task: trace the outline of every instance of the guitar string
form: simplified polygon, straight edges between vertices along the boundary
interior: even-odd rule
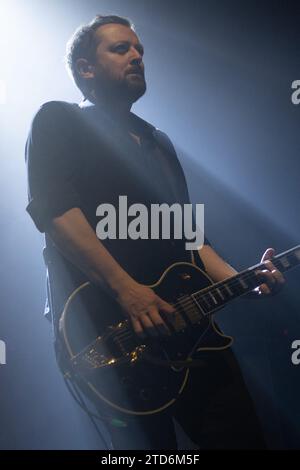
[[[214,310],[215,306],[216,305],[212,306],[206,298],[210,298],[208,293],[204,293],[199,296],[199,293],[205,290],[210,290],[210,294],[214,289],[217,294],[217,289],[221,291],[222,293],[226,291],[228,293],[225,286],[230,287],[242,286],[238,278],[230,279],[226,282],[227,281],[222,281],[218,288],[214,285],[208,286],[202,290],[196,292],[191,295],[197,295],[200,297],[196,300],[200,303],[202,299],[209,305],[209,308],[214,307],[210,310],[204,312],[204,314],[207,315]],[[176,310],[182,307],[184,311],[188,316],[188,314],[196,311],[195,308],[196,307],[195,303],[189,294],[186,295],[188,296],[181,301],[172,304]],[[111,335],[115,339],[122,341],[130,339],[134,339],[133,332],[129,326],[125,325],[121,331],[117,331]],[[249,271],[249,273],[246,272],[243,276],[243,280],[251,278],[255,278],[255,274],[253,271]],[[285,255],[287,259],[293,257],[293,253]],[[276,264],[280,260],[274,260],[273,263]],[[258,267],[254,269],[258,269]],[[225,297],[225,301],[227,300]],[[200,306],[200,308],[204,306]]]
[[[227,287],[240,287],[241,285],[240,278],[245,281],[251,279],[255,279],[256,273],[252,270],[244,273],[242,277],[238,274],[233,278],[229,278],[227,281],[225,280],[215,284],[211,285],[192,294],[194,296],[199,296],[199,300],[202,299],[208,304],[209,308],[211,307],[211,303],[207,299],[211,299],[210,294],[218,294],[219,289],[222,293],[227,292]],[[290,254],[285,256],[292,258],[293,254]],[[278,264],[278,260],[274,260],[274,264]],[[259,267],[254,269],[259,270]],[[225,301],[227,300],[225,295]],[[209,312],[203,312],[208,314]],[[243,293],[241,291],[241,296]],[[213,305],[213,309],[214,307],[216,305]],[[245,288],[248,289],[248,286]],[[203,291],[207,291],[206,293]]]
[[[245,271],[241,276],[241,273],[239,273],[233,277],[234,278],[228,278],[228,281],[224,280],[219,282],[193,293],[193,295],[196,295],[201,292],[205,290],[210,290],[208,289],[213,288],[218,289],[223,287],[222,284],[225,284],[230,285],[230,279],[233,283],[235,282],[239,282],[239,277],[243,279],[243,280],[248,279],[253,276],[255,279],[256,273],[255,275],[255,270],[260,270],[264,267],[263,263],[248,271]],[[275,266],[278,265],[280,260],[277,259],[272,261]],[[290,254],[285,256],[293,259],[294,255],[292,254]],[[219,283],[220,287],[216,287]]]
[[[122,329],[122,331],[118,331],[114,332],[111,336],[121,342],[122,340],[125,341],[134,339],[133,330],[126,324]],[[238,278],[234,277],[231,281],[222,281],[218,288],[214,285],[210,285],[203,289],[193,294],[193,295],[197,295],[205,290],[212,292],[213,289],[226,290],[226,285],[233,287],[233,285],[239,283],[240,288],[240,283]],[[186,307],[192,307],[195,312],[195,302],[192,300],[190,295],[187,295],[187,298],[183,301],[178,302],[172,305],[174,306],[179,305],[179,307],[184,309],[184,310],[187,315],[192,312],[191,308]],[[211,308],[210,302],[205,299],[209,296],[209,293],[199,295],[199,303],[203,299]],[[244,280],[250,277],[255,277],[254,271],[250,270],[248,274],[247,271],[244,275]],[[294,252],[285,255],[286,258],[295,258]],[[281,261],[279,257],[272,261],[275,266]],[[208,311],[204,311],[204,314],[207,315],[214,310],[214,308]],[[124,347],[124,343],[120,345]],[[260,269],[257,267],[253,269]],[[202,305],[200,308],[204,306]],[[224,283],[224,285],[221,284]],[[175,309],[178,310],[178,308]]]
[[[196,313],[195,307],[195,303],[190,297],[192,296],[188,295],[183,301],[180,301],[172,305],[174,306],[180,306],[176,308],[176,311],[179,307],[184,309],[185,313]],[[118,331],[113,334],[116,339],[123,340],[129,339],[129,336],[134,338],[132,332],[128,326],[124,326],[123,331],[118,332]],[[215,305],[213,306],[204,298],[210,295],[206,293],[207,294],[202,294],[198,300],[203,299],[208,303],[209,307],[214,307],[208,311],[204,311],[204,314],[207,315],[214,310]],[[221,281],[228,285],[232,287],[236,284],[241,285],[239,279],[235,278],[230,281]],[[218,288],[213,287],[213,285],[208,286],[202,290],[224,289],[226,290],[225,286],[221,284]],[[249,273],[245,272],[243,279],[255,278],[253,271],[249,271]],[[198,294],[203,291],[201,290],[193,294],[194,295]],[[291,257],[292,253],[288,256]]]

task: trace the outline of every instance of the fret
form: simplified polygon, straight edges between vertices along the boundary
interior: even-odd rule
[[[211,296],[210,291],[211,289],[207,291],[204,295],[204,297],[206,301],[209,305],[210,310],[214,309],[215,307],[215,303],[212,297]]]
[[[226,300],[224,296],[219,288],[215,288],[216,292],[218,293],[221,298],[222,301],[225,301]]]
[[[224,304],[230,300],[231,300],[233,293],[231,289],[230,289],[225,283],[215,288],[215,290],[218,294],[220,297],[222,305],[223,304]]]
[[[215,287],[211,293],[213,295],[214,299],[215,300],[214,305],[219,306],[223,305],[228,299],[226,298],[225,293],[222,293],[222,289],[221,291],[222,286],[218,287]]]
[[[287,256],[283,257],[280,260],[281,263],[284,269],[288,269],[290,267],[290,263],[287,258]]]
[[[209,294],[213,301],[215,305],[218,305],[218,303],[214,296],[213,296],[212,292],[209,292]]]
[[[214,304],[212,304],[210,296],[209,297],[208,292],[204,293],[204,292],[199,295],[199,293],[197,293],[192,296],[197,302],[201,302],[203,300],[206,304],[209,310],[212,310],[210,309],[214,308]]]
[[[259,271],[266,269],[265,263],[259,263],[230,278],[192,294],[191,297],[199,307],[202,315],[207,315],[212,313],[219,307],[223,306],[228,302],[254,289],[262,282],[258,274]],[[282,271],[293,268],[300,263],[300,247],[299,245],[291,249],[274,257],[272,261],[275,267]],[[200,315],[198,311],[198,316]]]
[[[205,294],[203,295],[202,293],[201,300],[205,300],[204,301],[208,307],[210,310],[212,306],[211,305],[208,299],[207,299]],[[195,300],[198,304],[198,299],[197,301],[196,296],[193,295],[192,297],[196,299]]]
[[[251,271],[250,269],[247,273],[247,281],[248,285],[247,290],[249,290],[249,291],[261,284],[261,280],[259,279],[257,275],[257,271],[260,269],[264,269],[264,267],[262,264],[261,267]]]
[[[167,322],[168,323],[173,327],[176,332],[178,332],[185,329],[187,325],[187,324],[182,315],[176,310],[175,314],[173,315],[169,315],[166,317],[164,317]]]
[[[241,284],[242,288],[246,290],[247,288],[248,290],[248,285],[242,277],[239,279],[239,283]]]
[[[214,308],[214,303],[213,305],[210,297],[207,292],[199,294],[200,293],[197,293],[193,294],[192,297],[197,303],[197,304],[201,306],[202,310],[204,310],[205,313],[213,308]],[[205,302],[205,305],[202,303]]]
[[[198,302],[196,307],[195,303],[193,301],[193,296],[190,297],[186,297],[182,298],[178,302],[180,306],[182,311],[183,311],[185,316],[190,322],[190,323],[194,324],[199,322],[202,316],[199,311],[198,308]]]
[[[244,291],[238,278],[235,278],[231,280],[231,283],[230,288],[233,293],[234,298],[235,297],[240,295],[245,292]]]
[[[200,318],[204,316],[210,311],[206,309],[202,303],[201,305],[199,300],[198,300],[195,295],[194,296],[192,293],[191,298],[198,308],[198,315],[200,315]],[[209,304],[209,308],[210,310],[210,306]]]
[[[226,282],[224,285],[224,286],[226,290],[230,296],[233,296],[233,292],[232,291],[227,284]]]
[[[300,260],[300,247],[298,246],[281,254],[276,256],[275,257],[272,261],[276,268],[277,267],[280,271],[285,271],[294,267],[298,265]]]

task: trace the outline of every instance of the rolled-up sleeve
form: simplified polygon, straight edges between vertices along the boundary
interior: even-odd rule
[[[76,189],[75,181],[78,176],[78,162],[75,149],[76,141],[75,128],[72,124],[72,112],[65,107],[72,105],[66,103],[53,101],[43,104],[33,119],[25,147],[25,157],[27,166],[28,188],[28,204],[26,208],[39,231],[44,232],[48,222],[74,207],[80,207],[81,203],[79,195]]]

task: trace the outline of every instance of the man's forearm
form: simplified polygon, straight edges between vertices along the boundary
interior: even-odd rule
[[[59,250],[93,282],[103,285],[110,290],[112,294],[116,294],[124,286],[134,280],[128,274],[117,262],[100,241],[79,208],[73,208],[62,215],[52,220],[47,227],[47,231]],[[208,245],[204,245],[199,252],[208,274],[215,283],[237,274],[237,271],[227,263]]]
[[[208,245],[203,245],[203,247],[199,250],[199,254],[204,264],[207,273],[214,282],[218,282],[231,277],[237,274],[237,271],[227,263]]]
[[[107,288],[114,296],[123,285],[133,280],[111,255],[98,238],[82,212],[79,208],[73,208],[65,213],[61,216],[53,219],[48,225],[46,230],[62,254],[83,272],[84,272],[91,281]]]

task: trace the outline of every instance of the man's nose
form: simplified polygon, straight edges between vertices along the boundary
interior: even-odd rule
[[[132,58],[130,62],[132,66],[133,65],[141,65],[142,63],[142,58],[134,57],[136,58]]]
[[[132,56],[131,61],[130,59],[131,64],[138,65],[142,62],[143,58],[140,52],[134,48],[132,48]]]

